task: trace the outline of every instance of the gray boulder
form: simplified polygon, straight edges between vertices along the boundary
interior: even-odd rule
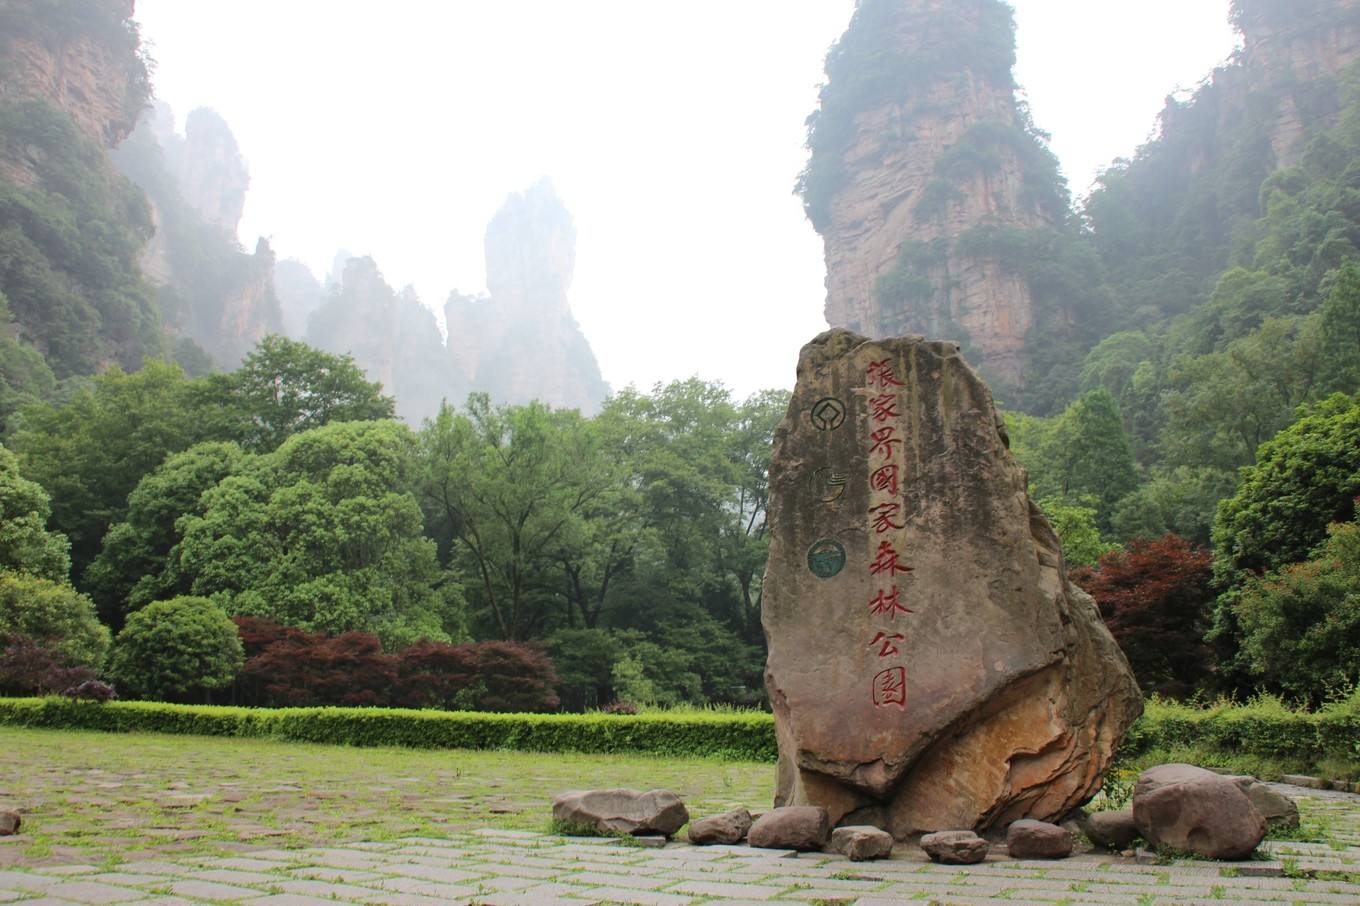
[[[945,864],[977,864],[985,859],[989,850],[989,843],[971,831],[959,830],[937,832],[925,835],[920,839],[920,846],[933,861]]]
[[[1253,782],[1244,789],[1248,798],[1265,820],[1268,828],[1281,827],[1297,827],[1299,823],[1299,810],[1297,804],[1290,798],[1278,792],[1267,784],[1259,782]]]
[[[590,830],[603,835],[628,834],[637,836],[656,835],[671,836],[690,819],[683,802],[673,793],[665,790],[637,791],[625,789],[609,789],[592,791],[570,792],[560,796],[553,802],[553,817],[556,822],[574,829]]]
[[[1068,832],[1055,824],[1029,819],[1022,819],[1009,825],[1006,838],[1007,851],[1011,857],[1019,859],[1060,859],[1071,855],[1073,848],[1073,841]]]
[[[1266,821],[1239,785],[1231,779],[1191,765],[1169,764],[1152,768],[1140,775],[1134,791],[1132,814],[1141,836],[1151,844],[1165,846],[1213,859],[1246,859],[1264,838]]]
[[[689,842],[696,845],[735,844],[744,839],[752,824],[752,818],[748,810],[741,807],[719,815],[691,821],[688,831]]]
[[[1085,833],[1094,846],[1121,851],[1127,849],[1140,835],[1131,810],[1125,809],[1117,811],[1097,811],[1088,816],[1084,826]]]
[[[810,806],[791,806],[773,809],[756,820],[748,832],[747,839],[750,846],[761,848],[790,849],[801,851],[814,851],[823,849],[827,845],[830,835],[830,820],[825,808]]]
[[[885,858],[891,854],[894,843],[893,836],[874,826],[839,826],[832,831],[830,845],[832,851],[844,854],[852,861],[864,861]]]

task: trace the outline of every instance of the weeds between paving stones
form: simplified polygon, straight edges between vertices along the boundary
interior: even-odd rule
[[[8,758],[0,767],[0,788],[25,791],[26,835],[0,850],[0,864],[98,863],[110,852],[132,860],[163,854],[217,856],[234,854],[243,845],[264,843],[282,849],[359,840],[382,841],[411,836],[438,836],[473,827],[542,831],[546,804],[562,790],[584,786],[667,786],[705,814],[736,807],[759,808],[767,802],[773,781],[773,765],[643,756],[535,755],[531,753],[360,749],[276,741],[6,728]],[[204,795],[192,804],[172,797]],[[504,779],[516,777],[512,793]]]

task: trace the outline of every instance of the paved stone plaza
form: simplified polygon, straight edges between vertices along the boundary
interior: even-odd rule
[[[303,906],[326,903],[405,904],[633,903],[669,906],[681,904],[775,902],[880,904],[908,902],[1086,904],[1287,903],[1360,904],[1360,796],[1278,787],[1305,802],[1305,811],[1328,825],[1332,843],[1267,842],[1261,860],[1238,863],[1189,861],[1155,865],[1090,853],[1055,862],[1015,862],[996,849],[984,864],[963,868],[930,864],[918,849],[906,849],[887,861],[852,863],[839,856],[732,847],[695,847],[675,841],[661,848],[640,847],[625,841],[562,837],[528,831],[487,829],[459,832],[444,838],[414,838],[326,847],[291,849],[244,846],[238,856],[133,859],[114,865],[15,865],[0,873],[0,901],[32,905],[84,903],[240,903]]]

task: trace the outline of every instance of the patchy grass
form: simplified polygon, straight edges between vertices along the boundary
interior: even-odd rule
[[[24,815],[24,833],[0,842],[0,866],[103,862],[191,854],[220,855],[247,851],[251,846],[293,847],[416,836],[440,837],[476,826],[543,831],[553,797],[567,790],[604,787],[667,788],[678,794],[696,817],[739,807],[768,809],[773,794],[774,768],[771,764],[635,756],[370,748],[366,749],[251,739],[3,728],[5,759],[0,764],[0,788]]]

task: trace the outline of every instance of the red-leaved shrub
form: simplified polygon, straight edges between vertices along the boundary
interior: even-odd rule
[[[60,653],[29,637],[15,634],[8,637],[0,654],[0,694],[25,696],[54,694],[69,687],[94,679],[97,671],[85,666],[74,666]]]
[[[1205,677],[1211,654],[1203,640],[1210,618],[1212,563],[1210,554],[1185,539],[1171,533],[1159,539],[1134,539],[1127,548],[1102,556],[1097,567],[1073,569],[1071,578],[1095,598],[1105,622],[1127,656],[1143,691],[1175,697],[1188,696]]]
[[[397,653],[384,653],[376,636],[355,631],[332,637],[284,626],[255,617],[236,617],[247,659],[237,683],[237,699],[244,703],[273,706],[341,705],[503,711],[552,711],[560,705],[553,688],[557,681],[553,665],[542,648],[519,643],[492,642],[457,645],[423,640]]]

